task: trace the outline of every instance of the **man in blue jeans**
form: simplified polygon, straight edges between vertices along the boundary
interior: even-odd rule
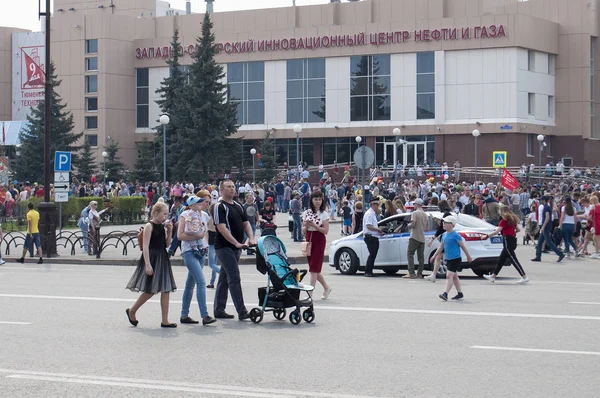
[[[229,291],[240,321],[251,317],[245,306],[242,291],[240,274],[238,265],[242,249],[246,249],[250,245],[256,245],[252,230],[242,207],[234,198],[236,193],[234,183],[230,180],[223,180],[219,189],[222,199],[215,207],[214,216],[214,223],[216,228],[215,247],[221,266],[220,274],[215,292],[214,307],[214,318],[230,319],[235,317],[225,312]],[[249,237],[248,244],[243,243],[244,233]]]
[[[540,200],[543,206],[540,233],[536,250],[536,257],[530,260],[534,262],[541,262],[542,248],[544,241],[548,247],[556,253],[559,257],[557,262],[561,262],[565,256],[563,252],[559,249],[557,247],[552,240],[551,236],[552,220],[552,197],[544,195]]]
[[[275,186],[276,197],[277,209],[279,212],[283,212],[285,207],[284,204],[284,193],[285,189],[284,185],[282,181],[278,181],[278,182]]]
[[[294,242],[302,242],[302,234],[301,230],[302,224],[301,217],[302,207],[302,203],[300,200],[300,193],[295,192],[294,197],[290,204],[290,209],[292,216],[294,225],[293,226],[293,236]]]

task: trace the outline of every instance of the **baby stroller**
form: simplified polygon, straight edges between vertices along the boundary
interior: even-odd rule
[[[267,222],[262,222],[260,226],[261,230],[261,237],[264,236],[277,236],[276,232],[277,226],[276,224]]]
[[[260,238],[258,242],[257,259],[257,270],[263,274],[268,274],[267,286],[258,289],[258,295],[260,308],[253,308],[250,313],[252,322],[258,323],[262,321],[264,313],[272,311],[277,320],[283,320],[286,316],[286,308],[295,308],[289,315],[289,319],[292,324],[297,325],[303,320],[309,324],[315,320],[313,302],[311,294],[315,287],[300,283],[306,274],[306,270],[293,269],[289,266],[284,245],[276,236],[269,235]],[[307,298],[299,299],[302,292],[306,292]],[[302,314],[300,308],[307,307]]]

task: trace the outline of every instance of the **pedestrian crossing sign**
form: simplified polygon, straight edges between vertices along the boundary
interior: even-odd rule
[[[493,167],[496,168],[506,168],[507,166],[507,152],[505,151],[494,151],[493,154]]]

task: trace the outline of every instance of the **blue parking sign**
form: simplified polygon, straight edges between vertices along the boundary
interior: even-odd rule
[[[55,151],[54,171],[63,171],[70,172],[71,170],[71,152],[67,152]]]

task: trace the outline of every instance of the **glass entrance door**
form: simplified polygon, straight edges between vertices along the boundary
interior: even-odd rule
[[[408,142],[403,145],[400,151],[404,160],[403,164],[406,166],[423,164],[426,160],[426,142]]]

